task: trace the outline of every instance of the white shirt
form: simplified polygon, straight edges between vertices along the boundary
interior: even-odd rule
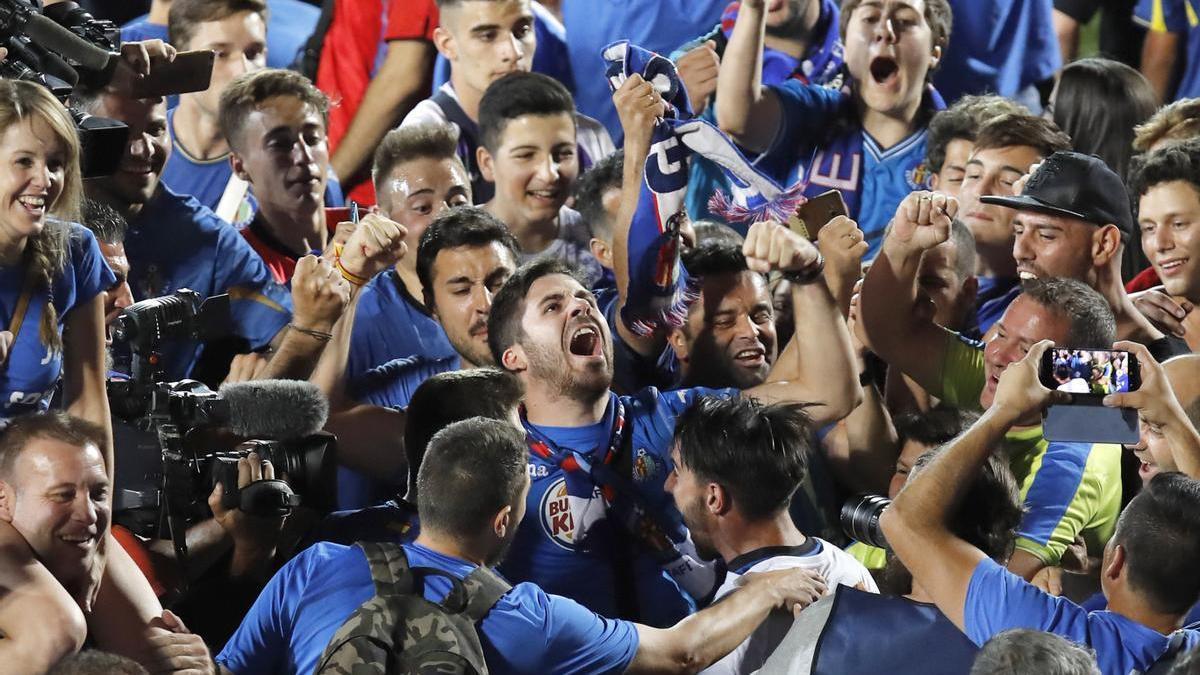
[[[799,567],[820,572],[831,590],[835,584],[859,587],[870,592],[879,592],[869,571],[850,555],[828,542],[816,537],[809,537],[803,546],[768,548],[746,554],[730,562],[726,580],[717,591],[714,602],[734,591],[738,586],[738,581],[743,574],[795,568]],[[795,618],[790,611],[774,611],[747,639],[725,657],[703,672],[707,675],[752,673],[762,666],[792,627]]]

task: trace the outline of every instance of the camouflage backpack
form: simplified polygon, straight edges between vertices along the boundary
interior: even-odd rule
[[[369,563],[376,593],[359,607],[336,632],[323,654],[315,672],[319,675],[413,675],[421,674],[486,675],[487,669],[475,626],[512,586],[485,567],[478,568],[461,581],[441,570],[425,567],[410,567],[402,546],[392,543],[358,542]],[[451,589],[440,603],[425,600],[422,591],[427,576],[439,576],[451,580]]]

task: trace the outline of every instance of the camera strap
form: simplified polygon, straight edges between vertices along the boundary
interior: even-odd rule
[[[14,312],[10,320],[8,331],[13,335],[12,342],[15,345],[31,300],[35,283],[31,274],[26,274],[19,297],[14,308]]]

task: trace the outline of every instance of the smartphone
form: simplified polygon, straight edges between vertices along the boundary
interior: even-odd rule
[[[133,93],[134,98],[144,98],[161,97],[207,90],[210,85],[215,56],[215,52],[208,50],[178,52],[173,62],[155,62],[148,75],[134,80]]]
[[[1070,402],[1047,407],[1043,422],[1043,436],[1052,441],[1133,444],[1138,442],[1139,435],[1137,411],[1130,408],[1111,408],[1103,406],[1102,399],[1109,394],[1136,391],[1140,386],[1140,369],[1135,355],[1126,351],[1095,349],[1053,348],[1046,351],[1039,366],[1039,378],[1045,387],[1072,394]]]
[[[789,227],[795,232],[815,242],[822,227],[835,217],[848,215],[848,210],[840,192],[836,190],[830,190],[808,200],[798,208],[788,221]]]

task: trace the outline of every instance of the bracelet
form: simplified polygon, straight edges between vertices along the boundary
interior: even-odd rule
[[[335,265],[338,270],[346,281],[355,286],[360,287],[364,286],[369,280],[369,278],[365,278],[351,272],[344,267],[339,256],[335,260]]]
[[[797,272],[782,272],[782,278],[792,283],[800,285],[806,285],[812,283],[822,276],[825,266],[825,260],[822,254],[818,250],[817,255],[816,263],[801,271]]]
[[[288,326],[290,329],[309,336],[323,342],[327,342],[331,340],[333,336],[332,333],[306,328],[300,327],[294,324],[289,323]]]

